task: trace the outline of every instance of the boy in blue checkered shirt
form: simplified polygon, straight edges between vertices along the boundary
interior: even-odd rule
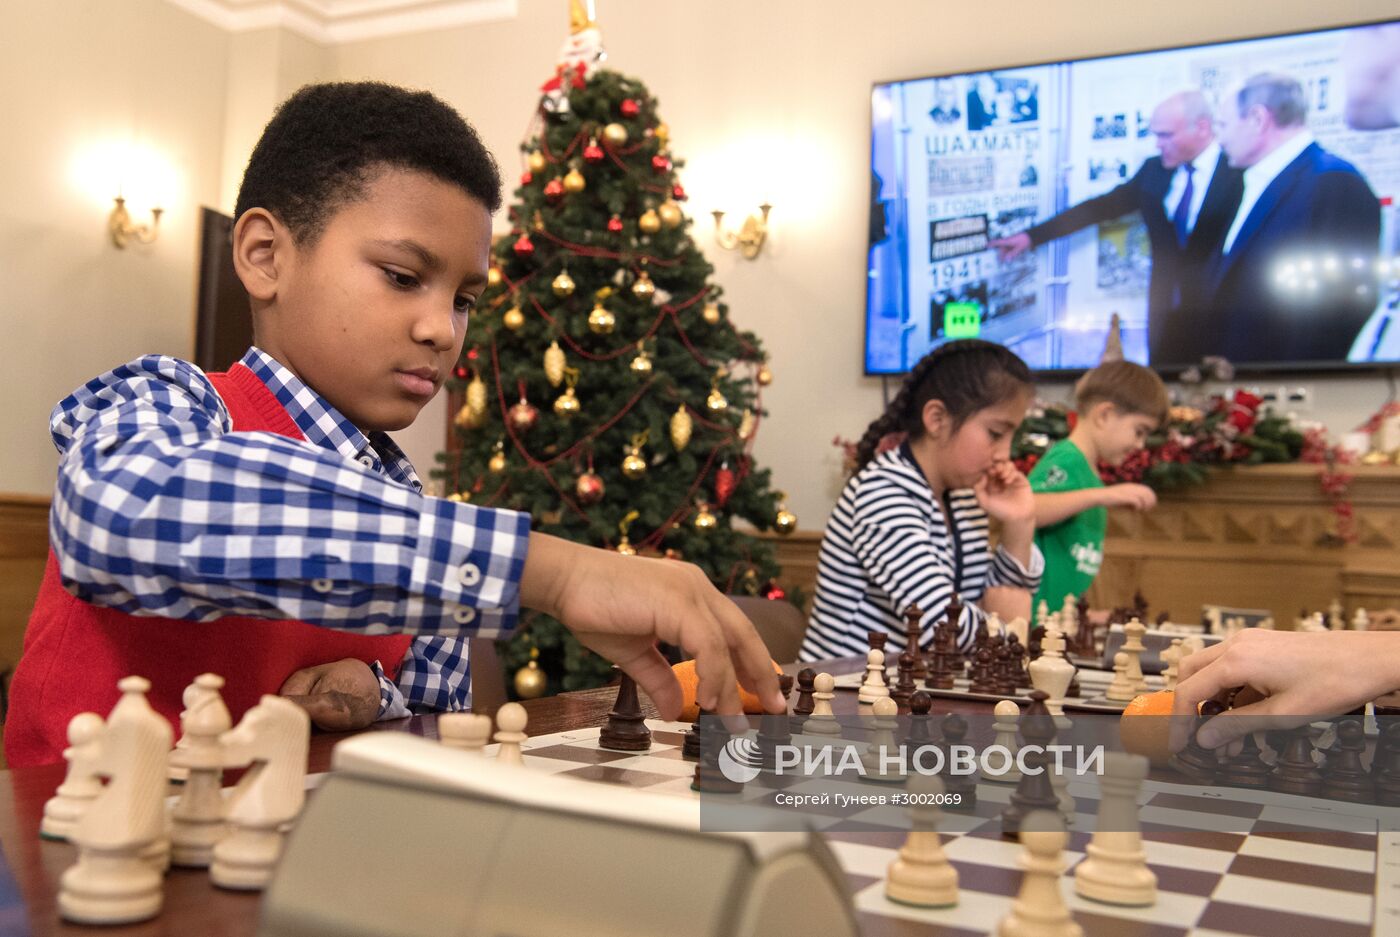
[[[613,554],[530,531],[528,515],[429,497],[388,432],[408,426],[441,386],[460,354],[468,316],[486,286],[492,215],[501,202],[495,161],[463,118],[434,96],[370,82],[304,87],[278,109],[251,156],[237,202],[232,256],[252,305],[255,345],[227,374],[209,375],[182,359],[148,355],[90,381],[56,407],[50,426],[61,460],[50,522],[53,552],[12,688],[5,746],[12,765],[58,759],[70,716],[87,709],[105,712],[116,698],[114,673],[152,676],[152,704],[173,720],[186,679],[203,670],[223,673],[234,696],[276,691],[301,701],[322,728],[349,729],[408,712],[462,708],[468,699],[465,635],[496,637],[513,627],[520,604],[557,617],[586,645],[630,673],[668,717],[680,712],[680,687],[654,644],[664,640],[696,655],[702,707],[738,713],[736,676],[777,712],[783,707],[765,648],[746,618],[692,565]]]

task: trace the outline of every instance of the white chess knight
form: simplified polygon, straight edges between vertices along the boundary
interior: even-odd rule
[[[253,890],[265,888],[283,848],[283,828],[298,816],[305,801],[305,780],[311,721],[303,708],[287,699],[265,694],[257,705],[246,712],[236,727],[219,738],[225,757],[225,767],[249,766],[227,801],[225,814],[229,833],[215,845],[209,874],[214,884],[228,889]]]
[[[182,743],[170,755],[170,767],[181,769],[186,776],[186,781],[171,816],[172,863],[177,866],[202,868],[211,865],[214,847],[227,833],[221,789],[225,755],[219,738],[231,728],[231,717],[220,693],[225,681],[219,675],[205,673],[198,676],[185,692],[186,709],[182,713]]]
[[[40,830],[42,837],[64,841],[69,837],[76,823],[103,789],[103,785],[96,771],[95,760],[100,751],[99,739],[104,724],[102,718],[94,712],[78,713],[70,720],[67,731],[69,745],[62,753],[69,764],[64,781],[45,805]]]
[[[866,674],[858,693],[858,703],[868,705],[873,704],[879,699],[890,697],[890,692],[885,680],[885,653],[881,650],[873,648],[867,652]]]
[[[1147,865],[1138,818],[1138,794],[1149,769],[1146,757],[1111,751],[1105,755],[1103,771],[1099,779],[1101,794],[1095,833],[1074,873],[1075,889],[1080,896],[1111,904],[1129,906],[1148,906],[1155,903],[1157,896],[1157,878]]]
[[[920,907],[949,907],[958,902],[958,872],[947,859],[942,848],[937,826],[941,813],[938,803],[944,792],[943,781],[935,775],[914,774],[908,781],[908,792],[911,799],[912,829],[894,861],[888,866],[885,895],[892,901]]]
[[[1179,666],[1182,655],[1182,641],[1179,637],[1171,640],[1170,646],[1161,652],[1160,657],[1166,666],[1163,672],[1164,683],[1163,688],[1167,690],[1176,690],[1179,672]]]
[[[78,861],[61,875],[58,905],[62,918],[80,923],[107,924],[129,923],[149,919],[160,912],[163,896],[161,875],[142,854],[165,836],[165,807],[166,760],[173,734],[168,723],[151,708],[145,697],[150,685],[144,678],[131,676],[118,682],[122,695],[98,734],[89,741],[92,771],[109,780],[73,828],[69,838],[78,848]]]

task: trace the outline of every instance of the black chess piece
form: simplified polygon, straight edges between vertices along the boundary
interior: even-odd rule
[[[804,717],[810,715],[814,709],[815,701],[813,696],[816,673],[812,668],[803,668],[797,675],[798,696],[792,711],[795,716]],[[797,724],[800,728],[802,723],[798,720]]]
[[[1086,593],[1080,596],[1076,602],[1077,628],[1076,643],[1081,654],[1087,657],[1094,657],[1098,655],[1096,630],[1089,618],[1089,604]]]
[[[701,748],[701,730],[702,718],[713,713],[702,708],[698,712],[697,720],[691,726],[683,738],[682,757],[687,760],[699,759]]]
[[[956,638],[955,633],[945,621],[935,628],[930,670],[924,684],[926,688],[946,690],[953,689],[955,685],[955,664],[960,664],[960,659],[954,647]]]
[[[977,651],[971,674],[971,684],[968,690],[973,693],[992,695],[998,695],[998,685],[994,682],[995,677],[991,649],[985,646]]]
[[[739,793],[744,785],[725,777],[719,766],[719,754],[731,738],[721,719],[711,718],[698,721],[702,738],[700,755],[697,760],[691,787],[697,792],[720,794]]]
[[[1030,685],[1029,676],[1026,666],[1026,649],[1020,642],[1017,632],[1011,632],[1007,639],[1007,646],[1011,661],[1011,678],[1013,685],[1011,693],[1014,695],[1016,689]]]
[[[1270,766],[1260,757],[1261,752],[1252,732],[1244,736],[1240,752],[1221,763],[1218,769],[1218,783],[1230,786],[1258,790],[1267,789]]]
[[[908,714],[910,710],[910,700],[917,688],[914,676],[914,663],[907,655],[901,655],[898,662],[898,677],[895,686],[889,695],[898,704],[898,714]]]
[[[975,808],[977,798],[976,773],[961,773],[954,771],[951,753],[954,746],[962,746],[968,730],[968,722],[955,712],[944,717],[941,726],[943,736],[945,792],[949,796],[944,808],[957,811],[970,811]]]
[[[1014,695],[1017,688],[1015,665],[1013,661],[1010,647],[1007,642],[1001,641],[996,647],[995,677],[999,695],[1008,696]]]
[[[1347,719],[1340,722],[1336,727],[1337,740],[1335,745],[1328,749],[1326,760],[1322,769],[1323,783],[1323,796],[1330,799],[1363,804],[1372,803],[1375,798],[1374,786],[1362,763],[1362,754],[1366,748],[1364,728],[1361,722],[1355,719]]]
[[[922,648],[922,622],[923,612],[917,604],[912,604],[905,611],[906,628],[904,652],[900,655],[901,659],[908,658],[911,662],[913,678],[917,680],[927,678],[927,668],[923,659]]]
[[[1184,748],[1170,758],[1170,765],[1194,783],[1205,785],[1214,784],[1218,770],[1218,757],[1215,751],[1201,746],[1196,739],[1197,732],[1210,719],[1224,711],[1224,707],[1216,700],[1206,700],[1202,704],[1198,715],[1191,729],[1189,738]]]
[[[1279,756],[1269,777],[1269,789],[1277,792],[1307,796],[1320,796],[1323,786],[1323,779],[1313,758],[1314,748],[1311,738],[1311,728],[1307,724],[1291,730],[1287,744]]]
[[[650,730],[646,727],[638,696],[637,687],[633,678],[624,672],[621,677],[615,704],[599,734],[599,747],[608,750],[635,752],[649,750],[652,742]]]
[[[1047,810],[1058,814],[1059,798],[1050,781],[1049,766],[1050,757],[1045,749],[1055,738],[1056,728],[1045,702],[1048,697],[1044,691],[1034,689],[1029,695],[1031,702],[1020,718],[1020,732],[1026,747],[1019,756],[1027,769],[1022,775],[1006,809],[1001,814],[1003,837],[1019,838],[1020,825],[1028,814],[1036,810]]]
[[[759,732],[757,736],[762,766],[766,771],[772,771],[776,763],[777,747],[791,743],[792,737],[788,714],[772,714],[764,713],[760,718]],[[788,674],[779,675],[780,691],[785,701],[793,688],[794,678]]]
[[[1400,807],[1400,721],[1392,717],[1387,717],[1372,765],[1372,775],[1375,786],[1376,802],[1382,806]]]
[[[932,718],[929,714],[932,706],[932,697],[926,692],[920,690],[913,693],[910,698],[909,733],[906,742],[911,751],[921,747],[930,745],[935,742],[931,729]]]

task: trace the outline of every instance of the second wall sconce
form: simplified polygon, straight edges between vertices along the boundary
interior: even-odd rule
[[[723,228],[723,218],[726,212],[715,209],[712,213],[715,219],[715,238],[720,247],[727,250],[739,249],[743,256],[749,260],[758,257],[766,238],[768,217],[772,207],[769,203],[762,203],[759,208],[760,214],[750,214],[745,220],[737,233]]]
[[[157,238],[158,228],[163,209],[158,207],[151,209],[152,219],[149,224],[139,224],[133,221],[122,196],[116,196],[115,205],[108,219],[108,228],[115,247],[124,248],[133,241],[140,244],[150,244]]]

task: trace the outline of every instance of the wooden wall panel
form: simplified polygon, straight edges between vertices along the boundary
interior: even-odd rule
[[[24,629],[38,589],[48,551],[48,535],[47,530],[49,498],[0,493],[0,671],[10,669],[18,659],[22,644]]]

